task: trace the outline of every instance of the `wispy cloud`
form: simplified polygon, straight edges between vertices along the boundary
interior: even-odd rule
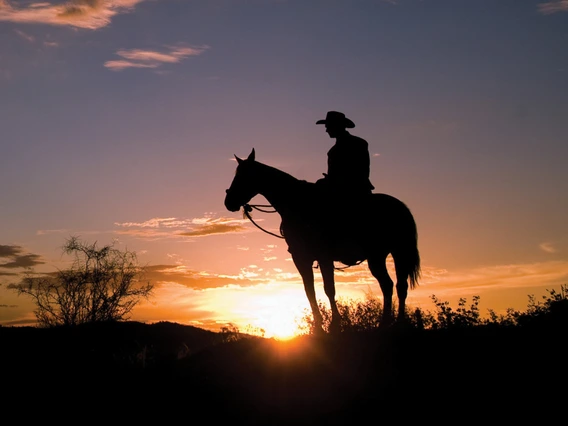
[[[135,63],[130,61],[122,60],[114,60],[105,62],[104,66],[114,71],[120,71],[127,68],[156,68],[161,65],[157,63]]]
[[[237,223],[212,223],[210,224],[203,225],[194,230],[189,231],[180,233],[179,235],[186,236],[195,237],[199,237],[211,235],[232,233],[239,232],[245,230],[244,225]]]
[[[543,14],[551,14],[559,12],[564,12],[568,11],[568,0],[557,0],[544,3],[539,3],[538,8],[539,12]]]
[[[131,222],[115,223],[120,229],[115,232],[121,235],[129,235],[141,238],[150,238],[154,239],[161,238],[200,237],[232,233],[243,232],[250,230],[244,226],[248,221],[244,219],[224,218],[204,217],[202,218],[183,219],[173,218],[153,218],[143,222]]]
[[[69,0],[64,3],[45,2],[29,3],[23,5],[7,0],[0,0],[0,21],[5,21],[32,24],[44,24],[60,26],[69,26],[95,30],[106,26],[110,23],[112,18],[118,14],[130,12],[140,3],[145,0]]]
[[[104,66],[109,69],[115,71],[121,71],[127,68],[157,68],[165,64],[177,63],[186,58],[192,56],[197,56],[201,54],[209,48],[208,46],[199,46],[195,47],[183,46],[167,47],[165,51],[134,49],[127,50],[125,49],[119,50],[115,53],[124,59],[106,61]]]
[[[47,40],[35,39],[37,38],[19,29],[15,29],[14,32],[22,39],[30,43],[35,44],[40,44],[46,47],[51,48],[58,47],[59,43],[55,41]]]
[[[207,272],[193,270],[189,269],[182,265],[154,265],[146,268],[144,278],[159,286],[171,283],[175,283],[188,288],[201,290],[219,288],[234,285],[245,287],[256,285],[267,281],[263,278],[259,278],[257,273],[246,268],[242,268],[239,274],[235,275],[212,274]]]
[[[32,36],[20,30],[16,29],[15,31],[20,37],[29,42],[32,43],[35,41],[35,38]]]
[[[478,293],[483,290],[504,290],[519,289],[549,285],[559,285],[565,283],[568,279],[568,261],[552,261],[539,263],[523,264],[501,265],[470,270],[449,272],[429,277],[424,281],[425,286],[434,289],[438,292],[443,293],[447,292],[454,295]]]
[[[154,218],[141,222],[121,222],[123,223],[115,222],[116,227],[117,226],[129,228],[174,228],[187,225],[188,221],[184,219],[168,218]]]
[[[554,253],[557,251],[553,244],[549,242],[544,242],[539,245],[540,249],[548,253]]]
[[[36,231],[36,234],[39,235],[45,235],[56,234],[69,233],[69,230],[65,229],[55,229],[51,230],[40,230]]]
[[[0,268],[10,269],[23,268],[27,268],[46,263],[41,260],[41,256],[35,254],[23,253],[22,247],[15,245],[0,245]],[[5,273],[2,275],[11,274],[9,273]]]

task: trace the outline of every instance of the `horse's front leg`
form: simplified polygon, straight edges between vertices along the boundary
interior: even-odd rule
[[[324,289],[329,301],[332,313],[332,318],[330,326],[330,333],[337,333],[341,331],[341,315],[337,307],[335,296],[334,266],[333,260],[318,261],[324,285]]]
[[[321,313],[318,306],[315,292],[313,267],[313,262],[310,258],[301,256],[296,254],[295,256],[292,252],[292,258],[295,265],[302,278],[306,294],[311,308],[314,324],[314,334],[323,333],[323,329],[322,327],[323,321]]]

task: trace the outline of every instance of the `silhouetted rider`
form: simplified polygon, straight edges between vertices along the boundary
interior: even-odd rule
[[[370,173],[370,158],[367,141],[359,137],[350,134],[346,129],[355,127],[355,124],[342,113],[335,111],[329,111],[325,119],[319,120],[315,124],[323,124],[330,138],[335,138],[336,142],[328,152],[328,169],[323,178],[315,183],[321,188],[332,195],[341,196],[351,199],[370,194],[374,188],[369,179]]]

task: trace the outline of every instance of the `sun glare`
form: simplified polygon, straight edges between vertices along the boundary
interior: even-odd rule
[[[294,338],[299,334],[298,325],[296,322],[296,317],[293,316],[291,312],[279,311],[281,312],[274,312],[266,317],[259,319],[259,327],[265,331],[265,337],[270,338],[274,338],[278,340],[288,340]]]
[[[281,294],[279,298],[274,296],[259,298],[256,308],[256,315],[252,322],[251,326],[262,330],[263,336],[267,338],[274,338],[280,340],[288,340],[294,338],[300,334],[299,326],[298,322],[302,315],[302,308],[297,302],[297,295],[287,295],[290,297]]]

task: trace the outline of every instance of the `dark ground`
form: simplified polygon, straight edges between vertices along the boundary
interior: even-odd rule
[[[127,322],[112,324],[87,325],[70,329],[0,328],[0,381],[2,418],[30,422],[50,420],[60,423],[150,423],[274,425],[326,425],[361,423],[383,423],[392,419],[461,423],[512,422],[537,420],[546,425],[548,416],[566,422],[567,385],[566,328],[564,324],[553,327],[499,328],[484,327],[458,330],[419,330],[396,327],[364,333],[300,337],[286,343],[257,337],[231,341],[234,336],[171,323],[146,324]]]

